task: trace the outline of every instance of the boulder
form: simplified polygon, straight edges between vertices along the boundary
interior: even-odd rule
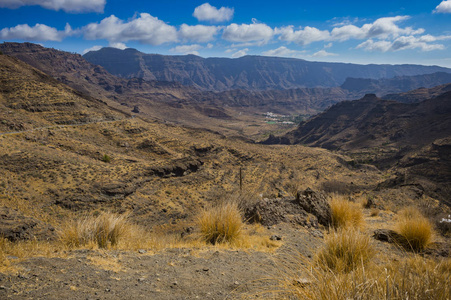
[[[331,225],[332,216],[331,218],[331,210],[328,199],[327,199],[326,195],[320,192],[316,192],[309,188],[308,188],[302,192],[298,192],[296,196],[296,202],[307,212],[312,214],[317,217],[319,223],[325,226]]]

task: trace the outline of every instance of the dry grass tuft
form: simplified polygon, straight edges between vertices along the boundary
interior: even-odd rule
[[[134,227],[127,219],[126,215],[118,215],[111,213],[102,213],[96,217],[90,216],[74,221],[67,223],[59,233],[60,240],[67,246],[71,248],[90,245],[96,245],[100,248],[116,247],[122,238],[123,239],[133,231]]]
[[[396,231],[404,237],[406,241],[406,245],[403,245],[407,250],[420,251],[424,249],[431,243],[434,233],[433,227],[429,220],[422,215],[419,210],[413,207],[409,207],[399,212],[398,220],[396,226]]]
[[[200,229],[201,235],[204,240],[211,244],[231,242],[238,239],[241,235],[243,226],[241,213],[236,202],[229,203],[223,203],[219,205],[203,211],[198,218],[197,222]]]
[[[364,220],[363,215],[361,208],[359,204],[348,201],[344,197],[335,195],[331,199],[330,203],[332,218],[332,226],[335,228],[345,228],[347,227],[362,228],[364,224]]]
[[[323,247],[317,255],[316,260],[317,264],[323,269],[341,273],[344,272],[349,272],[360,266],[364,265],[375,255],[369,237],[354,229],[341,229],[335,231],[326,237],[324,249]]]

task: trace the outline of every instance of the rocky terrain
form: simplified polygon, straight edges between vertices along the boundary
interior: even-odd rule
[[[417,104],[383,101],[371,95],[357,101],[345,101],[299,126],[320,122],[308,131],[329,138],[330,144],[341,152],[304,145],[261,145],[249,139],[258,123],[260,130],[274,129],[256,121],[254,106],[294,109],[301,103],[278,100],[286,95],[307,102],[298,110],[312,113],[321,107],[319,98],[333,105],[342,89],[297,89],[282,91],[247,91],[201,92],[173,83],[117,78],[101,68],[85,62],[81,56],[29,44],[19,47],[3,44],[14,56],[0,54],[0,299],[245,299],[304,298],[299,291],[311,293],[308,299],[319,299],[313,294],[331,285],[333,291],[358,291],[367,294],[371,286],[391,287],[395,290],[402,285],[393,280],[403,277],[387,273],[407,266],[410,258],[419,260],[409,278],[424,285],[409,290],[448,293],[450,245],[448,223],[440,222],[450,213],[449,186],[449,93]],[[376,284],[368,281],[353,288],[342,284],[362,278],[358,273],[331,273],[318,266],[318,255],[335,233],[332,199],[340,199],[362,217],[355,225],[377,254],[364,269],[368,276],[389,274]],[[429,218],[435,233],[425,249],[402,249],[393,241],[398,220],[407,206],[415,206]],[[208,240],[204,237],[200,220],[203,213],[230,203],[238,207],[239,237],[233,241]],[[128,221],[108,242],[82,241],[75,238],[87,227],[91,237],[115,227],[111,225],[96,231],[91,228],[105,216],[113,216],[113,222]],[[232,107],[221,108],[221,97],[241,108],[244,118]],[[290,143],[301,137],[293,132],[283,138]],[[327,145],[326,139],[311,139],[320,146]],[[119,84],[123,89],[107,88]],[[240,137],[232,137],[241,129]],[[214,94],[217,98],[202,98]]]
[[[434,66],[404,65],[362,65],[338,63],[311,62],[299,59],[271,57],[247,56],[235,59],[223,58],[209,58],[205,59],[194,55],[178,56],[168,56],[142,53],[134,49],[121,50],[113,48],[103,48],[97,51],[92,51],[85,54],[84,58],[94,64],[102,66],[112,74],[125,78],[142,78],[149,80],[173,81],[205,90],[221,91],[233,89],[260,90],[283,89],[291,89],[309,87],[337,87],[344,83],[347,77],[378,79],[399,76],[408,76],[444,72],[450,73],[450,69]]]

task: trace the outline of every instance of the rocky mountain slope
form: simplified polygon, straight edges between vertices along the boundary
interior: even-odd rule
[[[392,78],[373,79],[363,78],[347,78],[345,82],[341,86],[341,88],[356,94],[368,94],[373,93],[379,96],[389,94],[393,94],[405,92],[420,88],[425,90],[440,85],[451,83],[451,73],[437,72],[437,73],[417,75],[415,76],[399,76]],[[422,100],[433,97],[430,96]],[[387,97],[383,98],[387,100]]]
[[[425,188],[448,204],[447,196],[450,192],[451,176],[450,142],[451,134],[451,92],[445,92],[437,97],[413,104],[409,104],[379,99],[373,94],[369,94],[359,100],[353,101],[343,101],[333,106],[326,111],[300,124],[298,128],[281,137],[271,137],[263,143],[302,144],[317,147],[336,150],[353,155],[355,162],[370,162],[382,168],[391,168],[398,171],[404,168],[397,181],[389,183],[394,185],[405,184],[418,184],[424,192]],[[406,179],[407,173],[411,174],[410,182]],[[427,178],[426,183],[420,178]]]
[[[14,131],[54,125],[75,124],[123,119],[129,116],[107,106],[104,102],[85,95],[63,84],[38,70],[33,68],[20,60],[6,55],[0,55],[0,131]]]
[[[367,148],[381,146],[385,144],[393,144],[397,146],[413,145],[418,146],[428,144],[436,139],[443,138],[451,134],[451,93],[447,92],[435,98],[415,104],[408,104],[379,99],[373,94],[369,94],[359,100],[353,101],[343,101],[333,106],[326,111],[299,125],[299,127],[285,136],[292,144],[301,143],[331,149],[341,149],[346,150]]]
[[[337,87],[344,83],[347,77],[355,77],[377,79],[398,76],[408,76],[438,72],[451,72],[448,68],[433,66],[407,65],[364,65],[337,63],[312,62],[298,59],[273,57],[247,56],[235,59],[223,58],[202,58],[194,55],[178,56],[169,56],[143,53],[133,49],[120,50],[113,48],[102,48],[101,50],[88,52],[84,55],[85,59],[94,64],[100,65],[113,74],[125,78],[143,78],[147,80],[154,80],[173,81],[205,90],[211,90],[220,91],[234,89],[259,90],[284,89],[291,89],[307,87]]]
[[[430,88],[420,88],[412,90],[407,92],[395,94],[389,94],[382,97],[385,99],[390,100],[394,100],[399,102],[408,103],[415,103],[423,101],[429,99],[434,98],[451,90],[451,84],[445,84]]]

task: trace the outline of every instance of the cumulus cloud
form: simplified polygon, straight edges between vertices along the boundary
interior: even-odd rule
[[[276,49],[268,50],[263,52],[262,55],[267,56],[287,57],[297,57],[306,52],[304,51],[300,51],[288,49],[287,47],[283,46],[280,47]]]
[[[251,24],[243,24],[239,25],[235,23],[233,23],[224,28],[222,38],[228,41],[235,42],[242,42],[263,41],[267,42],[271,39],[274,34],[274,30],[265,24],[259,24],[255,23]]]
[[[111,43],[133,41],[138,41],[143,44],[160,45],[166,43],[178,41],[176,28],[167,24],[161,20],[146,13],[142,13],[127,22],[125,22],[113,15],[104,19],[99,23],[91,23],[83,27],[82,31],[86,39],[90,40],[103,39],[107,40]]]
[[[82,0],[2,0],[0,3],[0,7],[15,9],[24,6],[38,5],[46,9],[55,10],[57,11],[60,10],[71,13],[94,12],[98,12],[103,13],[106,2],[106,0],[88,0],[90,1]]]
[[[276,28],[275,34],[279,35],[279,39],[285,41],[289,42],[293,42],[302,45],[307,45],[313,42],[328,40],[330,37],[330,33],[326,30],[322,31],[318,29],[313,27],[307,26],[298,30],[294,30],[294,26],[288,26],[280,28]]]
[[[238,58],[246,55],[249,50],[248,48],[244,48],[246,49],[242,49],[232,54],[232,58]]]
[[[424,33],[424,29],[414,29],[411,27],[402,28],[396,24],[411,18],[408,16],[397,16],[395,17],[387,17],[378,19],[372,23],[364,24],[361,28],[354,25],[347,25],[340,27],[334,28],[331,32],[331,39],[334,40],[343,41],[351,39],[360,39],[379,38],[377,39],[395,38],[401,35],[415,35]]]
[[[195,8],[193,15],[196,18],[200,21],[210,21],[221,22],[228,21],[232,19],[234,12],[234,8],[222,7],[219,9],[215,8],[217,7],[212,6],[208,3],[205,3]]]
[[[110,42],[109,47],[116,48],[122,50],[129,48],[126,45],[126,44],[119,42],[115,42],[117,43],[111,43]]]
[[[92,47],[84,50],[83,51],[82,53],[83,55],[91,51],[97,51],[103,48],[103,46],[96,45]]]
[[[392,41],[388,41],[384,40],[380,41],[374,41],[371,39],[360,44],[355,48],[361,48],[367,51],[377,51],[381,52],[396,51],[411,49],[418,49],[422,51],[426,51],[441,50],[445,49],[445,46],[441,44],[431,44],[429,43],[435,41],[446,38],[442,37],[435,37],[428,35],[420,37],[412,36],[401,36]]]
[[[434,11],[436,13],[451,13],[451,0],[446,0],[444,1],[443,1],[438,5]]]
[[[198,25],[192,26],[185,24],[181,24],[180,28],[178,33],[181,40],[187,40],[202,43],[212,41],[219,30],[219,27],[214,26],[210,26]]]
[[[327,52],[327,51],[323,49],[324,50],[321,50],[313,54],[313,57],[325,57],[332,56],[336,56],[339,54],[333,53]]]
[[[42,24],[37,24],[32,27],[26,24],[21,24],[14,27],[8,28],[3,28],[0,32],[0,37],[5,40],[17,39],[21,40],[30,41],[61,41],[65,37],[74,34],[74,32],[68,23],[67,23],[64,31],[59,31],[55,28]]]
[[[198,51],[196,50],[202,49],[202,46],[201,46],[197,44],[192,44],[194,45],[183,45],[177,46],[169,50],[169,51],[177,53],[199,55]]]

